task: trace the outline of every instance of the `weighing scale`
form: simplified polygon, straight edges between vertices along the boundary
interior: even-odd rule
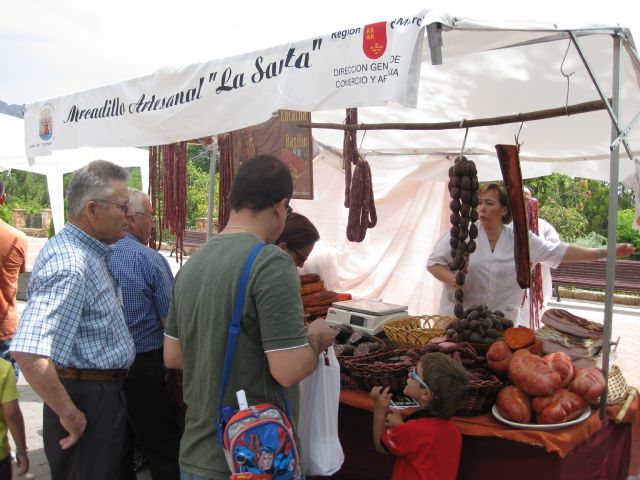
[[[349,324],[356,330],[364,331],[372,335],[382,332],[384,324],[391,320],[409,317],[407,306],[391,304],[380,301],[363,299],[361,300],[352,300],[336,302],[327,310],[326,322],[332,325],[337,325],[345,323]]]

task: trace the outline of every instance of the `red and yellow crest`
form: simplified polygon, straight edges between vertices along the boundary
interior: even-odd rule
[[[378,22],[380,23],[371,24],[364,26],[363,45],[363,50],[366,56],[371,59],[377,59],[381,57],[386,50],[387,45],[386,22]]]

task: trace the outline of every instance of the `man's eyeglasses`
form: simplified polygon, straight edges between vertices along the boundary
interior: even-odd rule
[[[94,199],[94,201],[103,203],[116,206],[119,209],[124,213],[126,213],[130,207],[130,203],[128,202],[123,203],[113,202],[101,199]]]
[[[293,210],[291,206],[287,203],[285,207],[286,211],[286,216],[289,217],[293,212]]]
[[[133,212],[137,215],[139,215],[147,218],[151,220],[153,220],[153,218],[151,214],[147,214],[146,212],[138,211]]]
[[[434,392],[433,391],[423,379],[417,374],[416,367],[413,367],[410,371],[408,376],[417,382],[424,388],[430,392],[434,398],[437,398]]]

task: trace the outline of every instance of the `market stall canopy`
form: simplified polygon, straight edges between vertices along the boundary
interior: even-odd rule
[[[342,123],[346,107],[359,107],[360,123],[461,121],[558,107],[601,99],[575,45],[579,45],[606,98],[612,97],[613,35],[622,38],[620,124],[624,129],[640,110],[640,65],[630,32],[615,26],[481,21],[425,10],[371,25],[357,25],[320,37],[176,69],[166,69],[129,81],[27,105],[25,116],[26,144],[28,156],[84,146],[132,146],[165,144],[234,130],[266,121],[276,109],[314,111],[312,121]],[[558,172],[576,174],[578,160],[581,177],[607,179],[611,122],[606,110],[574,116],[526,123],[520,136],[524,174],[529,177]],[[363,154],[387,157],[409,156],[416,163],[459,153],[464,134],[463,130],[429,131],[369,130],[362,143]],[[481,179],[500,178],[493,147],[496,143],[511,143],[520,126],[515,124],[470,129],[464,152],[480,163]],[[314,137],[325,147],[341,150],[343,132],[314,129]],[[640,130],[628,131],[627,142],[634,156],[640,144]],[[630,174],[632,163],[622,157],[620,178]],[[429,48],[429,35],[436,44],[440,34],[442,47]],[[444,178],[449,162],[437,162]],[[432,65],[432,54],[436,64],[441,53],[442,64]]]
[[[64,150],[54,151],[52,155],[37,157],[30,163],[24,152],[24,129],[23,120],[6,115],[0,114],[0,170],[21,170],[41,174],[46,176],[55,232],[60,231],[64,224],[64,206],[63,175],[76,170],[86,165],[93,160],[107,160],[124,167],[140,167],[144,192],[148,190],[148,154],[146,150],[137,148],[83,148],[72,150]]]

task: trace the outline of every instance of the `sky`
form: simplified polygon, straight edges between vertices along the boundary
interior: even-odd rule
[[[574,2],[551,0],[530,0],[526,2],[487,0],[386,1],[378,0],[248,0],[244,1],[204,0],[112,0],[105,2],[86,0],[0,0],[0,99],[10,104],[23,104],[102,86],[149,74],[162,68],[175,67],[226,57],[329,33],[343,29],[416,13],[425,8],[440,10],[453,15],[487,19],[603,23],[628,27],[640,40],[640,2],[629,0]]]

